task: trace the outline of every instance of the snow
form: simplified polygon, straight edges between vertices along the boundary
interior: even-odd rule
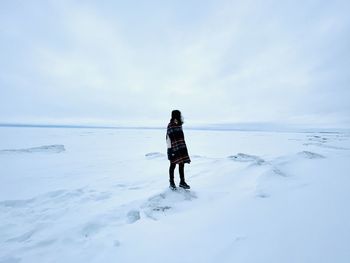
[[[348,205],[350,198],[350,134],[346,132],[292,132],[189,130],[185,130],[186,140],[193,163],[184,167],[187,181],[192,187],[191,191],[181,190],[175,192],[168,189],[168,167],[164,130],[138,129],[93,129],[0,127],[0,263],[27,262],[236,262],[306,263],[315,262],[349,262],[350,216]]]
[[[39,152],[50,153],[59,153],[65,151],[65,149],[64,145],[43,145],[43,146],[27,148],[23,149],[8,149],[0,150],[0,154],[13,153],[35,153]]]

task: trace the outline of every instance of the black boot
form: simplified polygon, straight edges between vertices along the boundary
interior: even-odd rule
[[[179,187],[183,188],[184,189],[190,189],[190,186],[184,181],[180,181]]]
[[[176,186],[174,180],[169,180],[170,183],[169,188],[172,190],[176,190]]]

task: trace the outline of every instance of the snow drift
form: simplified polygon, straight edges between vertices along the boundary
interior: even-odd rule
[[[293,263],[328,262],[347,263],[350,257],[348,242],[350,235],[350,213],[348,207],[350,180],[348,173],[350,169],[350,135],[345,133],[331,134],[248,132],[184,131],[193,162],[185,167],[186,179],[193,189],[174,192],[168,189],[168,166],[163,130],[140,130],[38,129],[12,128],[18,129],[40,147],[14,148],[9,145],[18,145],[24,140],[12,129],[0,129],[0,137],[9,139],[0,142],[3,153],[0,157],[0,262],[146,262],[260,262]],[[59,153],[64,151],[66,145],[69,150],[63,154],[16,154],[21,153]],[[59,140],[63,145],[44,144],[53,140]]]

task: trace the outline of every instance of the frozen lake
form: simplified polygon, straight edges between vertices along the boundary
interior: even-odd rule
[[[166,155],[165,130],[138,129],[46,128],[0,127],[0,262],[137,262],[306,262],[349,262],[350,214],[348,207],[350,196],[350,134],[342,132],[336,133],[320,133],[185,130],[185,136],[192,163],[185,166],[186,179],[193,189],[189,191],[171,192],[168,188],[168,162]],[[175,178],[178,184],[177,170]]]

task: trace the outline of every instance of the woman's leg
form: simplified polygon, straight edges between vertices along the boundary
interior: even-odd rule
[[[183,182],[185,182],[184,171],[184,163],[180,163],[179,166],[180,183]]]
[[[171,163],[170,162],[169,172],[169,176],[170,182],[174,182],[174,172],[176,165],[177,164]]]

